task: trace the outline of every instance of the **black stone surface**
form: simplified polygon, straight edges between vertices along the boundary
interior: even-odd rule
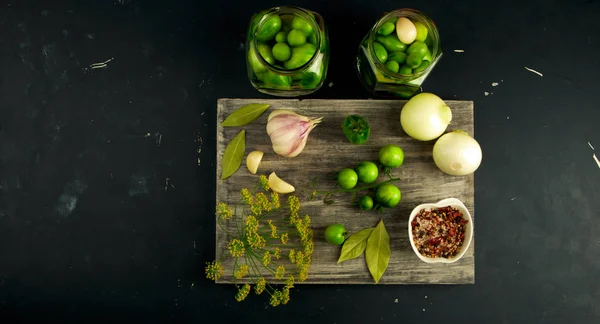
[[[588,142],[600,149],[599,60],[600,3],[596,1],[520,1],[508,2],[464,1],[296,1],[291,3],[322,13],[328,26],[331,40],[331,62],[326,85],[311,98],[370,98],[356,77],[351,64],[360,40],[383,12],[402,7],[416,8],[431,16],[439,28],[445,55],[423,87],[446,99],[475,100],[476,136],[484,150],[484,162],[476,174],[476,285],[463,286],[298,286],[288,306],[271,309],[264,295],[236,304],[233,285],[216,285],[203,277],[204,263],[214,258],[215,111],[217,97],[265,97],[252,88],[245,75],[244,48],[245,30],[252,12],[280,4],[272,1],[49,1],[0,0],[0,319],[2,323],[41,321],[82,322],[127,320],[131,322],[244,322],[406,323],[451,321],[457,323],[600,323],[600,171]],[[105,69],[88,69],[91,64],[112,59]],[[543,73],[543,78],[525,70],[526,66]]]

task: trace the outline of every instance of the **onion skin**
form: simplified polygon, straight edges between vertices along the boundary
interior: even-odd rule
[[[433,148],[433,158],[436,165],[440,170],[449,175],[460,176],[471,174],[477,170],[481,163],[482,157],[481,147],[477,141],[466,133],[462,131],[453,131],[442,136],[437,140]]]
[[[435,139],[442,135],[446,130],[452,119],[452,113],[450,109],[443,100],[434,94],[428,93],[421,93],[410,99],[403,107],[400,116],[400,120],[403,130],[411,137],[420,141],[430,141]]]

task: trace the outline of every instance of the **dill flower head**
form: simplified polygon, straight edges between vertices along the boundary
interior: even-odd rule
[[[254,233],[258,231],[259,226],[259,222],[255,216],[251,215],[250,215],[248,216],[247,216],[245,224],[246,224],[246,227],[245,228],[247,233]]]
[[[280,208],[280,203],[279,194],[275,192],[272,192],[271,195],[271,203],[272,209],[276,209]]]
[[[256,202],[255,204],[259,205],[261,209],[268,212],[272,210],[271,202],[270,202],[268,198],[263,192],[260,192],[256,194]]]
[[[260,175],[259,180],[259,185],[264,191],[268,191],[270,188],[268,184],[268,180],[267,176],[263,175]]]
[[[273,255],[278,261],[281,257],[281,251],[277,246],[274,250]]]
[[[270,236],[270,237],[275,239],[278,238],[277,231],[277,229],[273,221],[272,220],[268,220],[268,225],[271,231]]]
[[[237,279],[241,279],[242,278],[248,274],[249,266],[244,264],[239,266],[238,267],[234,273],[234,277]]]
[[[289,301],[290,300],[289,293],[289,286],[288,288],[287,286],[283,288],[280,294],[280,298],[281,304],[286,305]]]
[[[252,195],[247,188],[243,188],[240,193],[243,200],[247,205],[252,205],[254,200]]]
[[[243,301],[248,295],[250,291],[251,287],[249,284],[245,284],[240,288],[239,288],[237,293],[236,294],[235,299],[239,302]]]
[[[232,208],[228,205],[222,202],[216,205],[216,215],[222,219],[224,220],[228,220],[232,218],[233,214],[233,212]]]
[[[262,257],[261,263],[266,267],[271,263],[272,257],[270,251],[265,251]]]
[[[223,267],[220,262],[216,261],[211,261],[213,262],[208,262],[207,261],[205,270],[206,276],[207,278],[211,280],[216,280],[220,278],[223,272]]]
[[[275,274],[275,278],[280,280],[283,279],[283,278],[285,274],[285,268],[281,265],[279,265],[276,270]]]
[[[253,249],[261,249],[265,247],[266,243],[266,242],[265,238],[256,232],[251,233],[246,235],[246,240],[249,246]]]
[[[294,286],[295,279],[293,274],[289,274],[285,282],[285,286],[288,288],[293,288]]]
[[[266,280],[262,277],[258,279],[254,288],[257,295],[259,295],[265,290],[266,286]]]
[[[289,238],[288,233],[284,233],[286,234],[282,234],[280,237],[282,244],[287,244]]]
[[[245,250],[244,243],[238,239],[232,239],[228,245],[229,253],[234,257],[240,257],[244,256]]]
[[[280,305],[281,301],[281,292],[276,290],[272,293],[270,300],[270,305],[274,307]]]
[[[296,264],[296,251],[293,249],[291,249],[288,254],[289,260],[294,264]]]
[[[287,200],[287,201],[291,214],[297,213],[299,211],[300,207],[300,203],[299,198],[293,195],[290,195]]]

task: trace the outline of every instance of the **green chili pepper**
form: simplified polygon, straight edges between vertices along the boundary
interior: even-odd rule
[[[349,141],[353,144],[364,144],[368,140],[370,133],[370,128],[369,124],[366,119],[359,115],[348,115],[344,120],[342,125],[342,129],[345,135]]]

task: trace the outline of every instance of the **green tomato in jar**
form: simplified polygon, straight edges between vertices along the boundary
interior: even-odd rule
[[[393,52],[388,55],[388,61],[394,61],[398,63],[398,64],[402,64],[406,62],[407,54],[403,52]]]
[[[417,73],[425,70],[431,63],[428,61],[422,61],[421,65],[413,70],[414,73]]]
[[[388,61],[385,65],[386,68],[390,71],[394,73],[398,73],[400,66],[397,61],[389,60]]]
[[[377,202],[383,207],[391,208],[397,206],[401,199],[401,193],[400,189],[393,184],[388,183],[382,185],[377,188],[375,195]]]
[[[386,22],[380,27],[377,33],[380,35],[385,36],[390,35],[395,29],[395,23],[391,22]]]
[[[281,89],[286,90],[290,88],[291,84],[291,77],[278,74],[271,71],[267,71],[262,74],[261,79],[266,86],[277,89]]]
[[[266,71],[266,67],[260,62],[256,54],[256,51],[253,42],[250,42],[248,53],[248,62],[253,72],[257,74],[262,73]]]
[[[387,36],[376,36],[376,40],[383,45],[388,52],[403,52],[407,49],[407,45],[401,42],[396,35],[389,35]]]
[[[292,27],[292,23],[294,16],[293,14],[282,14],[284,15],[280,15],[280,16],[282,23],[282,30],[288,32],[293,29]]]
[[[300,75],[297,79],[299,80],[299,85],[304,89],[316,89],[320,82],[321,81],[321,77],[317,73],[311,72],[305,72]]]
[[[428,30],[426,26],[422,23],[417,21],[418,22],[414,22],[417,32],[417,36],[416,36],[415,40],[418,41],[424,42],[427,38],[428,34]]]
[[[406,62],[407,65],[414,69],[421,65],[422,61],[422,58],[420,54],[416,53],[412,53],[408,55]]]
[[[416,53],[420,55],[422,59],[428,51],[428,47],[427,46],[424,42],[420,41],[414,41],[408,48],[406,52],[408,54]]]
[[[268,45],[263,43],[259,43],[258,46],[258,50],[262,58],[268,63],[272,65],[276,64],[275,63],[275,59],[272,53],[271,49]]]
[[[313,31],[312,25],[305,19],[302,17],[298,16],[294,16],[294,17],[291,24],[292,28],[295,29],[300,30],[304,32],[306,36],[309,36]]]
[[[425,61],[431,62],[432,60],[432,56],[430,51],[428,50],[425,54],[422,60]]]
[[[288,33],[287,31],[281,31],[276,35],[275,39],[277,43],[285,42],[287,41],[287,37]]]
[[[413,71],[411,67],[406,64],[405,64],[401,66],[398,73],[400,74],[407,75],[412,75]]]
[[[317,40],[316,33],[311,33],[307,40],[310,44],[317,46]]]
[[[279,15],[273,15],[267,19],[260,27],[256,34],[256,38],[260,41],[264,42],[269,41],[275,38],[276,34],[280,31],[281,27],[281,19]]]
[[[316,52],[316,47],[310,43],[306,43],[297,47],[293,47],[291,50],[291,55],[290,59],[284,62],[284,67],[289,70],[298,68],[309,62]]]
[[[297,29],[294,29],[289,32],[287,37],[287,41],[290,46],[295,47],[305,44],[307,40],[307,38],[306,34],[302,31]]]
[[[386,63],[386,62],[388,58],[388,54],[384,46],[377,42],[374,42],[373,44],[373,48],[376,56],[378,60],[382,63]]]
[[[278,43],[273,46],[272,51],[273,57],[279,61],[283,62],[288,60],[291,56],[291,50],[289,46],[285,43]]]

